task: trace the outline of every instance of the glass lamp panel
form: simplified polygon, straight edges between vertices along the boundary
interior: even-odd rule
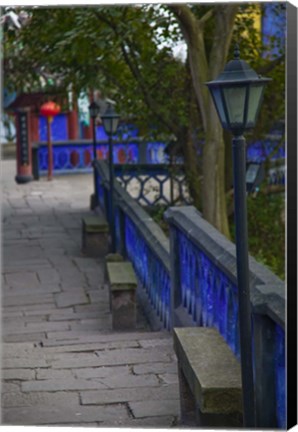
[[[243,125],[244,119],[245,102],[246,92],[246,86],[234,86],[227,87],[223,87],[223,92],[229,119],[230,126],[235,126],[235,125],[239,126]]]
[[[262,84],[251,84],[249,94],[248,108],[247,121],[247,125],[248,127],[252,127],[254,126],[256,121],[256,117],[258,113],[260,105],[264,87]]]
[[[115,133],[117,130],[119,119],[118,117],[114,117],[112,120],[112,133]]]
[[[221,91],[219,87],[214,87],[210,88],[215,106],[217,110],[218,115],[222,124],[224,128],[227,126],[227,121],[225,111],[223,105],[223,103]]]
[[[105,117],[107,118],[102,118],[102,120],[105,132],[109,135],[110,134],[113,132],[112,129],[112,118],[110,117]]]

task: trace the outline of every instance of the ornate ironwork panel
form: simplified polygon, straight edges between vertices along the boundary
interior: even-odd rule
[[[184,172],[183,167],[179,166],[171,172],[168,165],[160,165],[152,166],[148,165],[139,165],[119,166],[115,168],[115,173],[120,183],[139,204],[147,206],[162,205],[186,204],[186,205],[191,203],[191,198],[188,192],[188,189],[186,181],[186,176]]]

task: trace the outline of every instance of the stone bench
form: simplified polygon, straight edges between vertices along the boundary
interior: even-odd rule
[[[124,330],[135,329],[136,325],[136,295],[137,281],[131,262],[107,262],[107,274],[110,291],[110,303],[112,315],[112,324],[114,330]]]
[[[243,427],[242,418],[242,393],[240,364],[222,337],[215,328],[197,327],[175,328],[173,332],[174,342],[174,347],[178,361],[179,386],[180,392],[181,420],[183,425],[189,426],[214,427],[224,428],[231,427]]]
[[[104,217],[96,215],[90,215],[82,218],[82,253],[88,256],[93,257],[104,258],[109,250],[109,227],[107,222]]]

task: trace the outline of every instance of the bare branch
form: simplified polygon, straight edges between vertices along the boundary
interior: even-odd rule
[[[199,19],[200,24],[203,25],[214,15],[214,9],[211,9]]]

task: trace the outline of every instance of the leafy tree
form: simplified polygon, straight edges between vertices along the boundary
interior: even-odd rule
[[[170,18],[161,15],[156,7],[98,7],[98,8],[46,9],[39,8],[32,11],[30,23],[21,31],[7,36],[6,45],[6,70],[7,84],[11,83],[16,88],[26,89],[40,86],[40,76],[48,83],[49,78],[60,88],[66,91],[69,83],[76,92],[93,88],[100,88],[111,97],[116,99],[122,112],[128,117],[132,116],[136,117],[144,135],[152,134],[166,136],[173,135],[184,144],[186,164],[191,167],[187,170],[190,178],[197,179],[196,149],[192,143],[192,136],[190,132],[199,119],[196,107],[190,103],[192,99],[189,72],[183,63],[173,57],[169,44],[162,43],[171,32],[171,39],[179,38],[177,25],[172,29],[174,18]],[[195,181],[191,181],[193,195],[199,206],[199,190],[195,186]]]
[[[256,5],[225,4],[205,5],[174,5],[104,6],[88,8],[28,8],[29,23],[20,30],[7,30],[4,34],[4,68],[5,86],[28,91],[36,89],[50,87],[66,93],[70,83],[75,93],[97,88],[117,101],[119,110],[128,118],[136,118],[143,134],[155,138],[174,135],[183,152],[191,191],[196,204],[203,212],[204,217],[229,237],[226,208],[226,192],[225,173],[231,166],[231,159],[224,154],[230,155],[232,151],[225,151],[231,141],[229,135],[225,133],[225,139],[205,82],[214,79],[224,67],[232,48],[232,38],[240,39],[243,56],[258,70],[275,74],[281,89],[284,80],[282,55],[275,59],[267,59],[260,56],[264,48],[258,33],[252,26],[252,21],[258,9]],[[274,91],[274,99],[268,86],[257,133],[262,129],[268,131],[271,119],[283,114],[283,106],[280,102],[283,93]],[[171,45],[183,39],[187,45],[187,64],[173,57]]]

